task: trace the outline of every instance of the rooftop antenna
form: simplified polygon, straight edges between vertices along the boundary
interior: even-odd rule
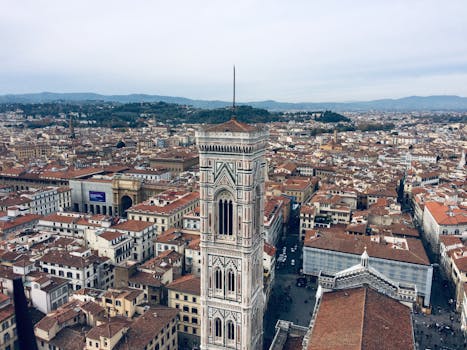
[[[233,104],[232,108],[233,110],[233,114],[232,119],[236,119],[235,112],[235,94],[236,90],[235,83],[235,65],[233,65]]]

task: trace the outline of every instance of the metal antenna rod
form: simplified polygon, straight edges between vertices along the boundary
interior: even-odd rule
[[[235,94],[236,90],[235,85],[235,64],[233,67],[233,110],[235,113]]]

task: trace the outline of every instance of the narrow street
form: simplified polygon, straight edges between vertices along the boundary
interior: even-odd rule
[[[414,312],[413,317],[415,340],[419,350],[432,349],[449,350],[462,349],[466,349],[467,345],[461,328],[460,315],[455,308],[455,291],[453,286],[449,283],[447,278],[438,264],[440,259],[431,251],[431,247],[423,238],[423,231],[419,226],[418,228],[428,256],[433,266],[433,275],[431,299],[432,311],[431,315],[426,315],[422,313]]]
[[[298,218],[295,214],[291,219],[285,234],[279,243],[277,249],[276,262],[277,268],[275,272],[275,281],[265,315],[264,322],[264,349],[269,349],[269,346],[274,336],[276,322],[280,319],[290,321],[296,324],[308,327],[315,304],[316,285],[297,287],[297,280],[300,276],[299,271],[302,266],[302,247],[298,233],[299,225]],[[285,262],[281,262],[277,261],[285,246],[286,253],[287,257]]]
[[[415,340],[419,350],[432,349],[452,350],[457,349],[466,349],[466,344],[460,326],[460,315],[455,312],[455,304],[449,301],[454,299],[454,293],[441,276],[439,269],[435,267],[432,290],[432,315],[427,315],[415,311],[413,315]]]

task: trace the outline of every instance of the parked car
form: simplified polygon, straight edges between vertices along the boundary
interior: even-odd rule
[[[296,284],[298,287],[305,287],[307,283],[307,281],[305,277],[300,277],[295,280],[297,281]]]

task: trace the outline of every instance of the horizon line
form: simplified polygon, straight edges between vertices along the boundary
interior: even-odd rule
[[[89,91],[62,92],[48,91],[42,91],[38,92],[12,93],[1,93],[0,97],[19,96],[31,95],[52,94],[70,95],[77,94],[91,94],[100,95],[104,97],[119,96],[124,96],[145,95],[151,97],[160,97],[179,98],[194,101],[219,102],[232,104],[232,102],[220,99],[210,99],[186,97],[184,96],[167,95],[152,93],[137,92],[131,93],[104,93]],[[320,101],[316,102],[312,101],[299,101],[293,102],[270,99],[242,101],[236,101],[236,103],[241,104],[265,102],[270,102],[290,104],[317,103],[353,103],[372,102],[384,100],[397,100],[414,97],[426,98],[435,97],[448,97],[467,98],[467,96],[463,96],[454,94],[435,94],[431,95],[407,95],[399,97],[383,97],[371,99],[328,101]]]

